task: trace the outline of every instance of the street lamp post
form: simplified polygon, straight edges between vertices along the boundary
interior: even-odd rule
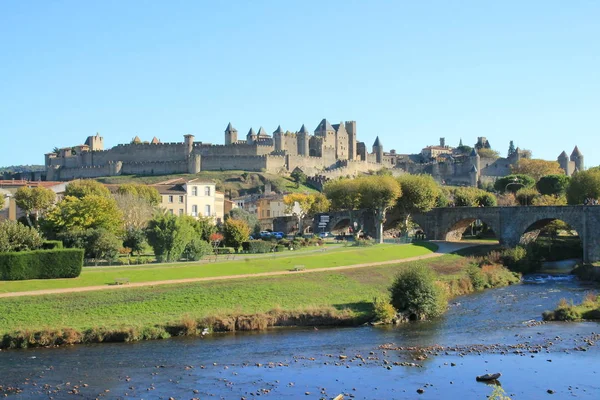
[[[509,186],[512,185],[517,184],[522,186],[525,187],[525,185],[519,180],[520,179],[516,177],[511,181],[513,182],[509,182],[505,187],[505,192],[507,192]],[[526,198],[526,206],[528,205],[527,196]]]

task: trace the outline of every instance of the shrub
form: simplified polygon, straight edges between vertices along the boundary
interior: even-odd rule
[[[48,240],[44,241],[41,248],[45,250],[60,249],[61,249],[65,246],[63,246],[63,242],[59,240]]]
[[[239,220],[230,218],[225,221],[223,225],[224,240],[226,245],[230,247],[239,248],[250,235],[251,231],[248,225],[244,220]]]
[[[83,264],[83,250],[77,249],[57,249],[53,250],[37,250],[29,252],[13,252],[0,254],[0,280],[50,279],[57,278],[69,278],[78,277],[81,272]]]
[[[272,243],[260,240],[251,240],[242,244],[244,251],[251,253],[266,253],[271,252],[274,247]]]
[[[123,245],[128,248],[130,248],[132,253],[137,253],[138,255],[142,253],[144,249],[146,242],[146,237],[144,231],[141,229],[133,228],[129,228],[125,233],[123,240]]]
[[[43,240],[39,232],[34,228],[29,227],[17,222],[5,220],[0,222],[0,252],[15,252],[39,249],[43,244]]]
[[[196,237],[189,242],[186,246],[183,253],[183,257],[188,260],[199,261],[203,257],[213,252],[212,246],[201,238],[200,237]]]
[[[279,244],[277,246],[276,244],[275,251],[278,252],[282,252],[286,250],[287,248],[286,246]]]
[[[218,254],[235,254],[236,250],[232,247],[220,247],[215,249],[215,253]]]
[[[481,268],[475,265],[472,265],[467,269],[467,273],[472,284],[474,290],[478,291],[484,289],[488,287],[488,281],[485,275],[482,271]]]
[[[373,304],[375,321],[386,323],[391,323],[393,319],[394,319],[396,315],[396,311],[393,306],[388,300],[379,298],[375,298]]]
[[[521,246],[517,246],[514,248],[510,248],[502,250],[502,263],[509,268],[520,272],[524,272],[529,270],[527,265],[528,261],[528,256],[526,248]]]
[[[391,303],[395,309],[407,315],[410,320],[419,320],[431,318],[441,315],[447,307],[447,299],[441,287],[436,284],[436,278],[434,272],[425,266],[421,265],[416,265],[405,269],[398,274],[389,290],[391,295]]]

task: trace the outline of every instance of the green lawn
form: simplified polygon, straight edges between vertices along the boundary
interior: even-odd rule
[[[0,293],[63,288],[70,288],[113,284],[116,278],[127,278],[132,282],[147,282],[178,279],[225,276],[289,270],[298,265],[302,265],[307,269],[321,268],[396,260],[428,254],[436,250],[436,245],[429,243],[404,245],[386,244],[369,247],[350,247],[332,248],[312,253],[296,253],[292,252],[260,257],[249,257],[243,260],[217,262],[185,263],[113,267],[86,267],[80,277],[72,279],[63,279],[16,281],[6,281],[0,282]],[[112,292],[105,295],[113,295]]]
[[[269,277],[261,277],[172,285],[153,286],[115,290],[0,299],[0,335],[19,329],[33,329],[69,328],[82,329],[96,327],[117,328],[127,326],[145,326],[177,322],[186,317],[196,318],[233,313],[261,313],[278,307],[288,310],[310,307],[323,307],[332,306],[339,309],[348,308],[361,317],[372,311],[371,304],[375,296],[385,296],[394,277],[402,268],[415,263],[425,263],[436,271],[443,281],[464,273],[466,258],[455,255],[446,255],[435,259],[385,266]],[[378,246],[374,252],[366,252],[371,259],[379,252],[390,252]]]

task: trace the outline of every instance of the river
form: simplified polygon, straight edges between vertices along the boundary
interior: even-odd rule
[[[503,373],[499,381],[506,393],[514,399],[570,398],[595,399],[600,398],[600,352],[590,339],[599,340],[600,323],[540,323],[542,310],[554,308],[560,298],[581,300],[589,288],[568,277],[550,278],[535,276],[527,279],[528,283],[483,292],[455,299],[446,315],[435,322],[413,323],[397,327],[369,327],[325,329],[281,329],[258,333],[217,334],[204,338],[182,338],[138,343],[87,345],[59,348],[0,352],[0,384],[11,399],[82,398],[189,399],[193,398],[238,399],[266,398],[277,399],[329,399],[344,393],[346,399],[485,399],[492,391],[492,387],[475,381],[475,376],[487,373]],[[397,349],[414,346],[420,349]]]

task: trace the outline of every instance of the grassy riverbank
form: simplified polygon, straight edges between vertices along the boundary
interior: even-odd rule
[[[108,292],[104,291],[0,299],[0,337],[4,336],[1,346],[8,347],[106,341],[124,341],[159,338],[182,334],[197,334],[199,329],[207,327],[217,330],[234,330],[261,329],[271,326],[302,325],[333,325],[354,324],[369,320],[373,314],[372,299],[388,295],[387,290],[396,274],[402,269],[414,263],[426,264],[435,271],[440,281],[444,283],[450,296],[465,294],[475,290],[471,276],[476,259],[455,255],[447,255],[435,259],[392,265],[294,275],[248,278],[187,284],[141,287]],[[517,281],[513,274],[498,265],[480,268],[487,286],[504,285]]]
[[[306,269],[323,268],[398,260],[429,254],[438,249],[435,244],[428,243],[403,245],[387,244],[368,247],[343,247],[331,249],[323,248],[323,251],[300,253],[290,252],[269,254],[261,257],[248,257],[240,260],[212,262],[197,262],[151,265],[110,267],[85,267],[80,277],[71,279],[34,280],[22,281],[6,281],[0,282],[0,293],[107,285],[114,284],[116,278],[128,278],[131,283],[194,278],[229,276],[291,270],[296,266],[301,265]]]
[[[600,297],[595,293],[589,292],[580,304],[575,304],[564,299],[562,299],[555,310],[551,311],[545,311],[543,314],[543,319],[547,321],[570,321],[593,320],[600,320]]]

